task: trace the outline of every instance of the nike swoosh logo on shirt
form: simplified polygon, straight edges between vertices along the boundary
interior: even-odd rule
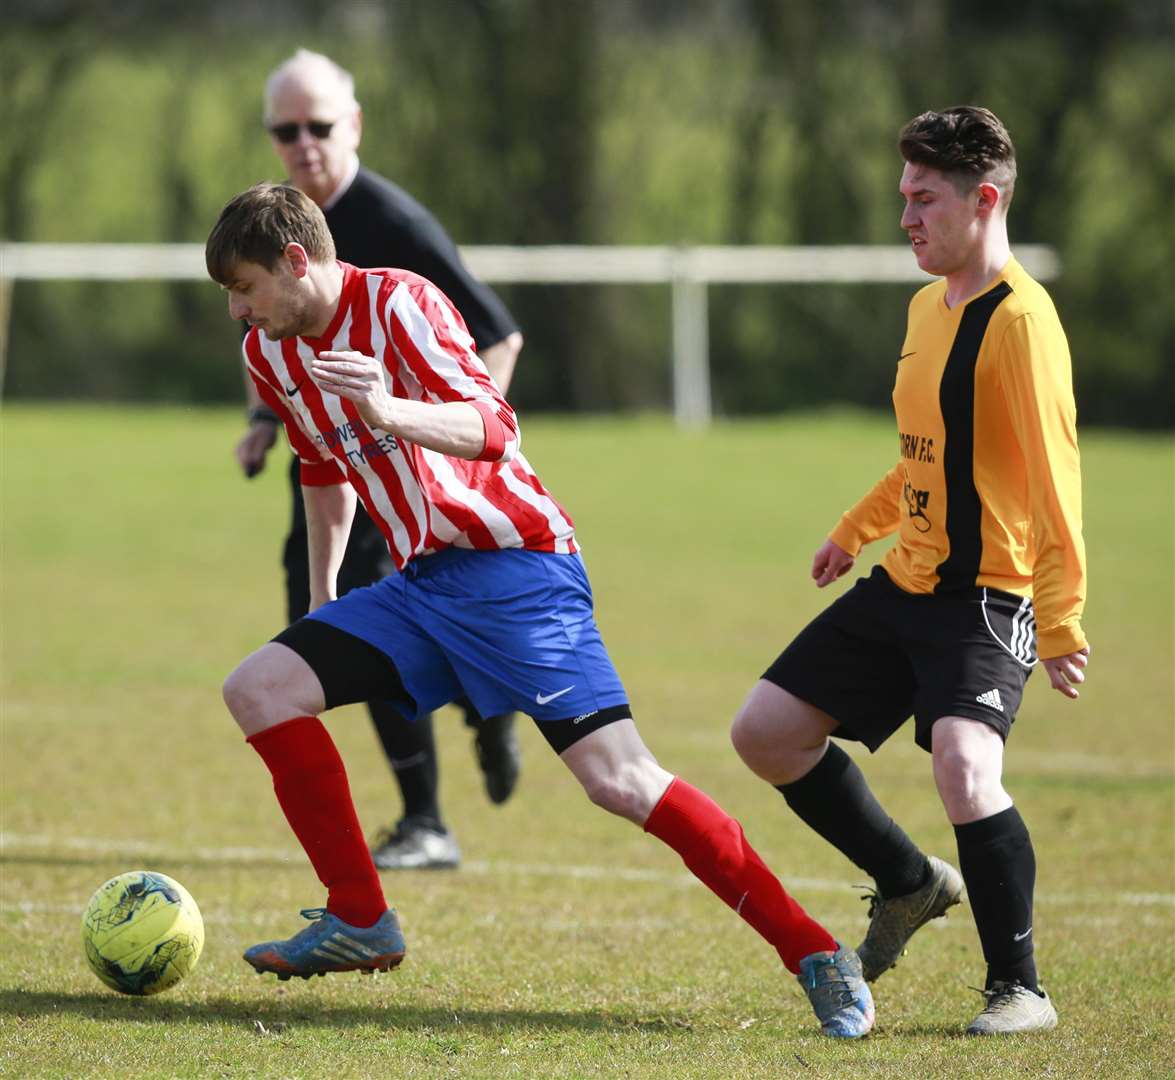
[[[560,697],[574,689],[575,683],[563,689],[546,695],[540,693],[536,693],[535,698],[536,703],[540,705],[544,705]]]
[[[287,387],[285,389],[288,397],[292,398],[300,391],[306,380],[304,379],[291,388]]]
[[[908,353],[902,354],[897,358],[899,363],[904,359],[910,356],[915,355],[914,351]]]

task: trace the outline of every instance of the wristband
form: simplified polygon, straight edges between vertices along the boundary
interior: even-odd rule
[[[247,416],[249,424],[260,422],[270,423],[276,425],[280,423],[280,419],[273,410],[265,406],[258,406],[248,410]]]

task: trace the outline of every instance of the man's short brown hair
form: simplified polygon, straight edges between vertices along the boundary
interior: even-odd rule
[[[990,111],[982,107],[956,106],[940,112],[928,111],[914,118],[903,127],[899,137],[899,149],[906,162],[940,171],[949,178],[960,192],[970,191],[980,182],[989,182],[1000,188],[1006,202],[1011,200],[1017,173],[1014,148],[1010,137],[1002,122]]]
[[[336,258],[335,245],[321,210],[307,195],[292,186],[260,183],[239,194],[224,207],[206,242],[206,265],[210,277],[220,285],[231,284],[238,262],[253,262],[273,272],[289,243],[299,243],[313,261],[330,262]]]

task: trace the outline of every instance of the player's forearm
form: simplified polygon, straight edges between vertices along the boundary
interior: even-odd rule
[[[1034,522],[1034,541],[1037,547],[1037,556],[1033,571],[1033,601],[1037,624],[1038,652],[1045,659],[1077,652],[1087,644],[1081,625],[1086,593],[1086,559],[1080,523],[1080,502],[1075,506],[1069,506],[1067,515],[1058,506],[1056,519],[1046,519],[1042,508]]]
[[[863,498],[844,514],[830,534],[830,539],[850,555],[856,556],[864,545],[887,536],[900,526],[900,495],[902,487],[902,465],[899,461]]]
[[[302,491],[306,514],[310,587],[310,606],[312,610],[335,598],[337,576],[345,551],[355,510],[356,495],[349,483],[321,486],[303,486]]]
[[[486,423],[477,408],[466,402],[427,403],[397,398],[392,398],[384,403],[374,425],[406,441],[450,456],[472,460],[481,456],[487,441]]]
[[[523,335],[516,331],[500,342],[481,351],[479,356],[504,397],[506,395],[523,343]]]
[[[387,373],[380,362],[356,351],[324,351],[310,362],[308,373],[320,390],[353,401],[366,425],[444,455],[473,460],[510,460],[518,445],[517,424],[511,409],[480,372],[464,372],[460,382],[470,395],[456,391],[453,396],[464,400],[420,401],[393,396],[387,385]],[[426,361],[419,364],[420,380],[426,383],[436,381],[437,371]]]

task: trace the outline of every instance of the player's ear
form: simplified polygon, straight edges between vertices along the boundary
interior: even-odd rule
[[[295,278],[305,277],[309,270],[310,260],[305,248],[296,242],[291,242],[286,245],[283,253]]]
[[[990,215],[1000,204],[1001,194],[1000,190],[996,185],[989,182],[981,182],[976,189],[976,209],[982,215]]]

